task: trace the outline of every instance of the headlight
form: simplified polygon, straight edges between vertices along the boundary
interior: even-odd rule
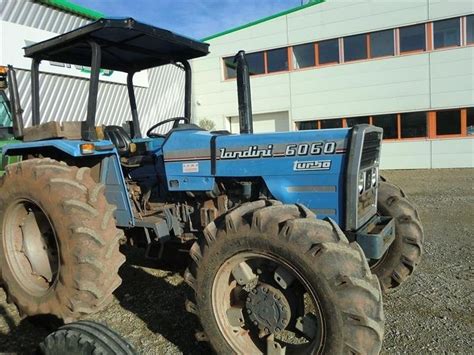
[[[362,193],[364,189],[364,180],[365,174],[364,172],[360,172],[359,175],[358,188],[359,194],[363,194]]]
[[[375,187],[377,183],[378,179],[378,168],[374,168],[372,169],[371,182],[373,187]]]

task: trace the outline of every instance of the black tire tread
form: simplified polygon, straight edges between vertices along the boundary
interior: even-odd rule
[[[350,243],[334,221],[315,219],[312,213],[295,205],[282,205],[279,201],[260,200],[240,206],[208,225],[204,232],[205,237],[195,243],[191,249],[192,262],[184,276],[186,282],[194,291],[186,303],[186,310],[201,317],[198,298],[201,291],[197,282],[200,272],[206,272],[206,265],[201,262],[215,241],[221,238],[237,237],[246,233],[257,237],[262,235],[280,238],[288,243],[288,247],[298,251],[310,258],[315,270],[319,270],[330,283],[336,296],[334,299],[345,318],[344,349],[349,352],[362,353],[378,353],[381,347],[384,330],[384,317],[380,286],[378,280],[370,271],[361,248],[355,243]],[[211,338],[208,333],[205,337],[202,332],[198,332],[198,340]],[[352,302],[356,298],[360,302]],[[205,331],[206,325],[202,324]]]
[[[114,207],[108,203],[103,192],[103,185],[94,181],[91,176],[89,168],[80,168],[48,158],[27,160],[7,166],[5,176],[0,183],[0,189],[5,189],[5,194],[15,185],[15,180],[20,178],[31,186],[43,188],[62,196],[56,197],[57,205],[55,210],[67,224],[68,235],[58,235],[59,243],[67,244],[71,252],[61,256],[60,263],[64,270],[66,262],[69,269],[67,276],[60,272],[56,288],[58,293],[46,302],[39,302],[18,296],[18,292],[9,285],[11,281],[5,279],[5,272],[2,276],[3,286],[12,301],[23,315],[53,314],[67,322],[73,321],[87,314],[95,312],[105,307],[112,300],[111,293],[122,283],[117,271],[126,259],[120,252],[118,240],[123,238],[123,231],[116,228],[113,218]]]
[[[74,323],[68,324],[59,328],[56,332],[51,333],[39,346],[39,353],[46,355],[50,355],[70,353],[95,354],[106,354],[129,355],[137,354],[132,345],[117,333],[103,324],[90,321],[80,321]]]
[[[421,221],[418,212],[401,188],[395,185],[385,181],[380,181],[378,194],[378,209],[381,214],[390,216],[395,219],[396,233],[396,239],[388,251],[388,255],[379,263],[374,265],[373,271],[379,278],[382,288],[385,293],[389,292],[404,283],[413,273],[421,260],[423,252],[424,233]]]

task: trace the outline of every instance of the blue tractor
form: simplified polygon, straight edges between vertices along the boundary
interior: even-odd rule
[[[178,249],[188,248],[190,259],[184,278],[192,291],[185,308],[199,317],[202,327],[196,334],[198,340],[208,340],[218,354],[344,353],[377,353],[381,348],[384,330],[382,292],[395,288],[410,276],[421,258],[423,233],[418,214],[401,189],[378,177],[382,130],[374,126],[358,125],[352,128],[261,134],[253,134],[249,72],[244,51],[235,56],[241,135],[220,131],[209,132],[191,123],[191,68],[188,60],[208,54],[208,45],[131,19],[102,19],[68,33],[25,48],[25,56],[31,58],[32,124],[17,134],[21,142],[3,147],[4,156],[21,156],[23,161],[7,165],[5,175],[0,181],[0,258],[1,278],[9,299],[25,315],[52,314],[69,322],[103,308],[121,282],[117,271],[125,260],[118,247],[122,242],[144,247],[148,258],[167,258]],[[84,122],[41,122],[39,64],[44,60],[91,67],[87,116]],[[184,116],[157,121],[142,138],[133,82],[135,72],[171,63],[179,66],[185,73]],[[96,114],[100,68],[126,72],[132,119],[125,126],[101,126],[96,124]],[[172,124],[169,131],[158,130]]]

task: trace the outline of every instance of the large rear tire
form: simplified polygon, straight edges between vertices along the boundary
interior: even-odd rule
[[[381,290],[377,278],[371,273],[362,251],[356,243],[349,243],[344,234],[332,220],[322,221],[315,218],[314,214],[302,206],[284,205],[276,201],[261,200],[243,205],[216,220],[205,229],[205,239],[198,241],[191,249],[192,262],[185,274],[185,280],[194,289],[193,296],[187,301],[186,309],[199,317],[205,332],[196,333],[199,340],[208,340],[218,354],[243,353],[294,353],[303,354],[326,353],[360,353],[375,354],[380,352],[384,329],[384,320]]]
[[[378,192],[378,210],[381,215],[394,217],[395,221],[395,229],[396,233],[395,240],[381,259],[370,262],[372,272],[377,275],[379,279],[384,292],[388,292],[396,288],[405,282],[414,271],[421,259],[424,238],[422,225],[416,208],[410,203],[405,194],[398,186],[389,183],[385,181],[380,181]]]
[[[63,326],[56,331],[47,336],[45,340],[39,345],[38,353],[44,355],[87,355],[91,354],[114,355],[132,355],[137,354],[133,346],[117,333],[103,324],[90,321],[80,321]]]
[[[50,314],[69,322],[102,309],[112,300],[112,292],[122,283],[117,271],[126,258],[119,252],[119,242],[124,233],[116,228],[113,216],[114,208],[106,200],[104,193],[104,185],[96,183],[90,175],[90,169],[73,167],[51,159],[31,159],[7,166],[6,173],[0,183],[0,262],[1,278],[9,301],[15,304],[23,316]]]

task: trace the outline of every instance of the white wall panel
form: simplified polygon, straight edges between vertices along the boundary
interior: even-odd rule
[[[474,47],[464,47],[466,48],[453,49],[438,51],[430,53],[431,93],[431,108],[441,108],[474,106]]]
[[[474,13],[474,1],[470,0],[429,0],[429,19],[434,19],[451,17],[461,15],[468,13]]]
[[[427,169],[431,168],[431,145],[430,141],[424,140],[419,141],[405,142],[385,142],[382,144],[381,165],[381,169]]]
[[[382,0],[373,1],[355,0],[328,0],[325,2],[301,11],[294,12],[288,15],[288,28],[289,42],[293,44],[330,38],[370,31],[377,29],[391,28],[404,24],[409,24],[427,20],[427,0],[416,0],[404,1]]]
[[[466,138],[462,139],[455,139],[435,140],[431,141],[432,147],[432,168],[443,168],[466,167],[470,168],[474,167],[474,139],[470,138]]]

